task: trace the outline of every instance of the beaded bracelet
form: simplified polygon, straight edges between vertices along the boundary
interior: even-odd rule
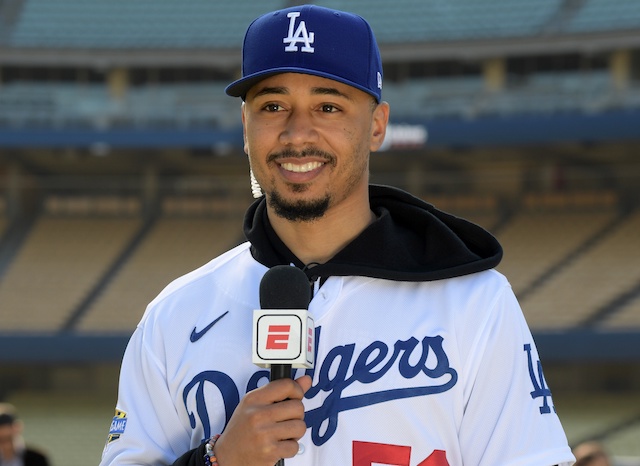
[[[214,448],[215,444],[219,438],[221,434],[217,434],[209,439],[205,446],[205,453],[203,458],[204,460],[205,466],[219,466],[215,455]]]

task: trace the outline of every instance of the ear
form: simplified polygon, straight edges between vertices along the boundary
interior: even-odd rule
[[[390,108],[388,103],[383,101],[373,110],[371,133],[371,141],[370,148],[371,152],[377,151],[383,144],[388,123]]]
[[[241,117],[243,129],[243,145],[244,151],[248,156],[248,143],[246,133],[246,127],[245,106],[245,102],[243,101],[241,105]]]

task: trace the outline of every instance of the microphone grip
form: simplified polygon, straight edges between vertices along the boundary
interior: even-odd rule
[[[292,372],[292,364],[275,364],[271,366],[270,375],[270,380],[272,381],[281,379],[286,378],[291,378]]]
[[[285,378],[291,378],[292,370],[292,364],[275,364],[271,366],[270,377],[271,381],[277,380]],[[284,459],[280,459],[274,466],[284,466]]]

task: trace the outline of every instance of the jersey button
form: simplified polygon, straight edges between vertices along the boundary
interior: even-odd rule
[[[299,442],[299,448],[297,454],[297,455],[301,455],[304,454],[305,450],[304,444],[303,444]]]

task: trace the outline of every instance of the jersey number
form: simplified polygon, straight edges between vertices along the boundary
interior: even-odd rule
[[[398,466],[410,466],[411,446],[406,446],[353,441],[353,466],[371,466],[375,464],[380,464]],[[417,466],[449,466],[446,457],[445,451],[439,450],[434,450],[427,458],[420,462]]]

